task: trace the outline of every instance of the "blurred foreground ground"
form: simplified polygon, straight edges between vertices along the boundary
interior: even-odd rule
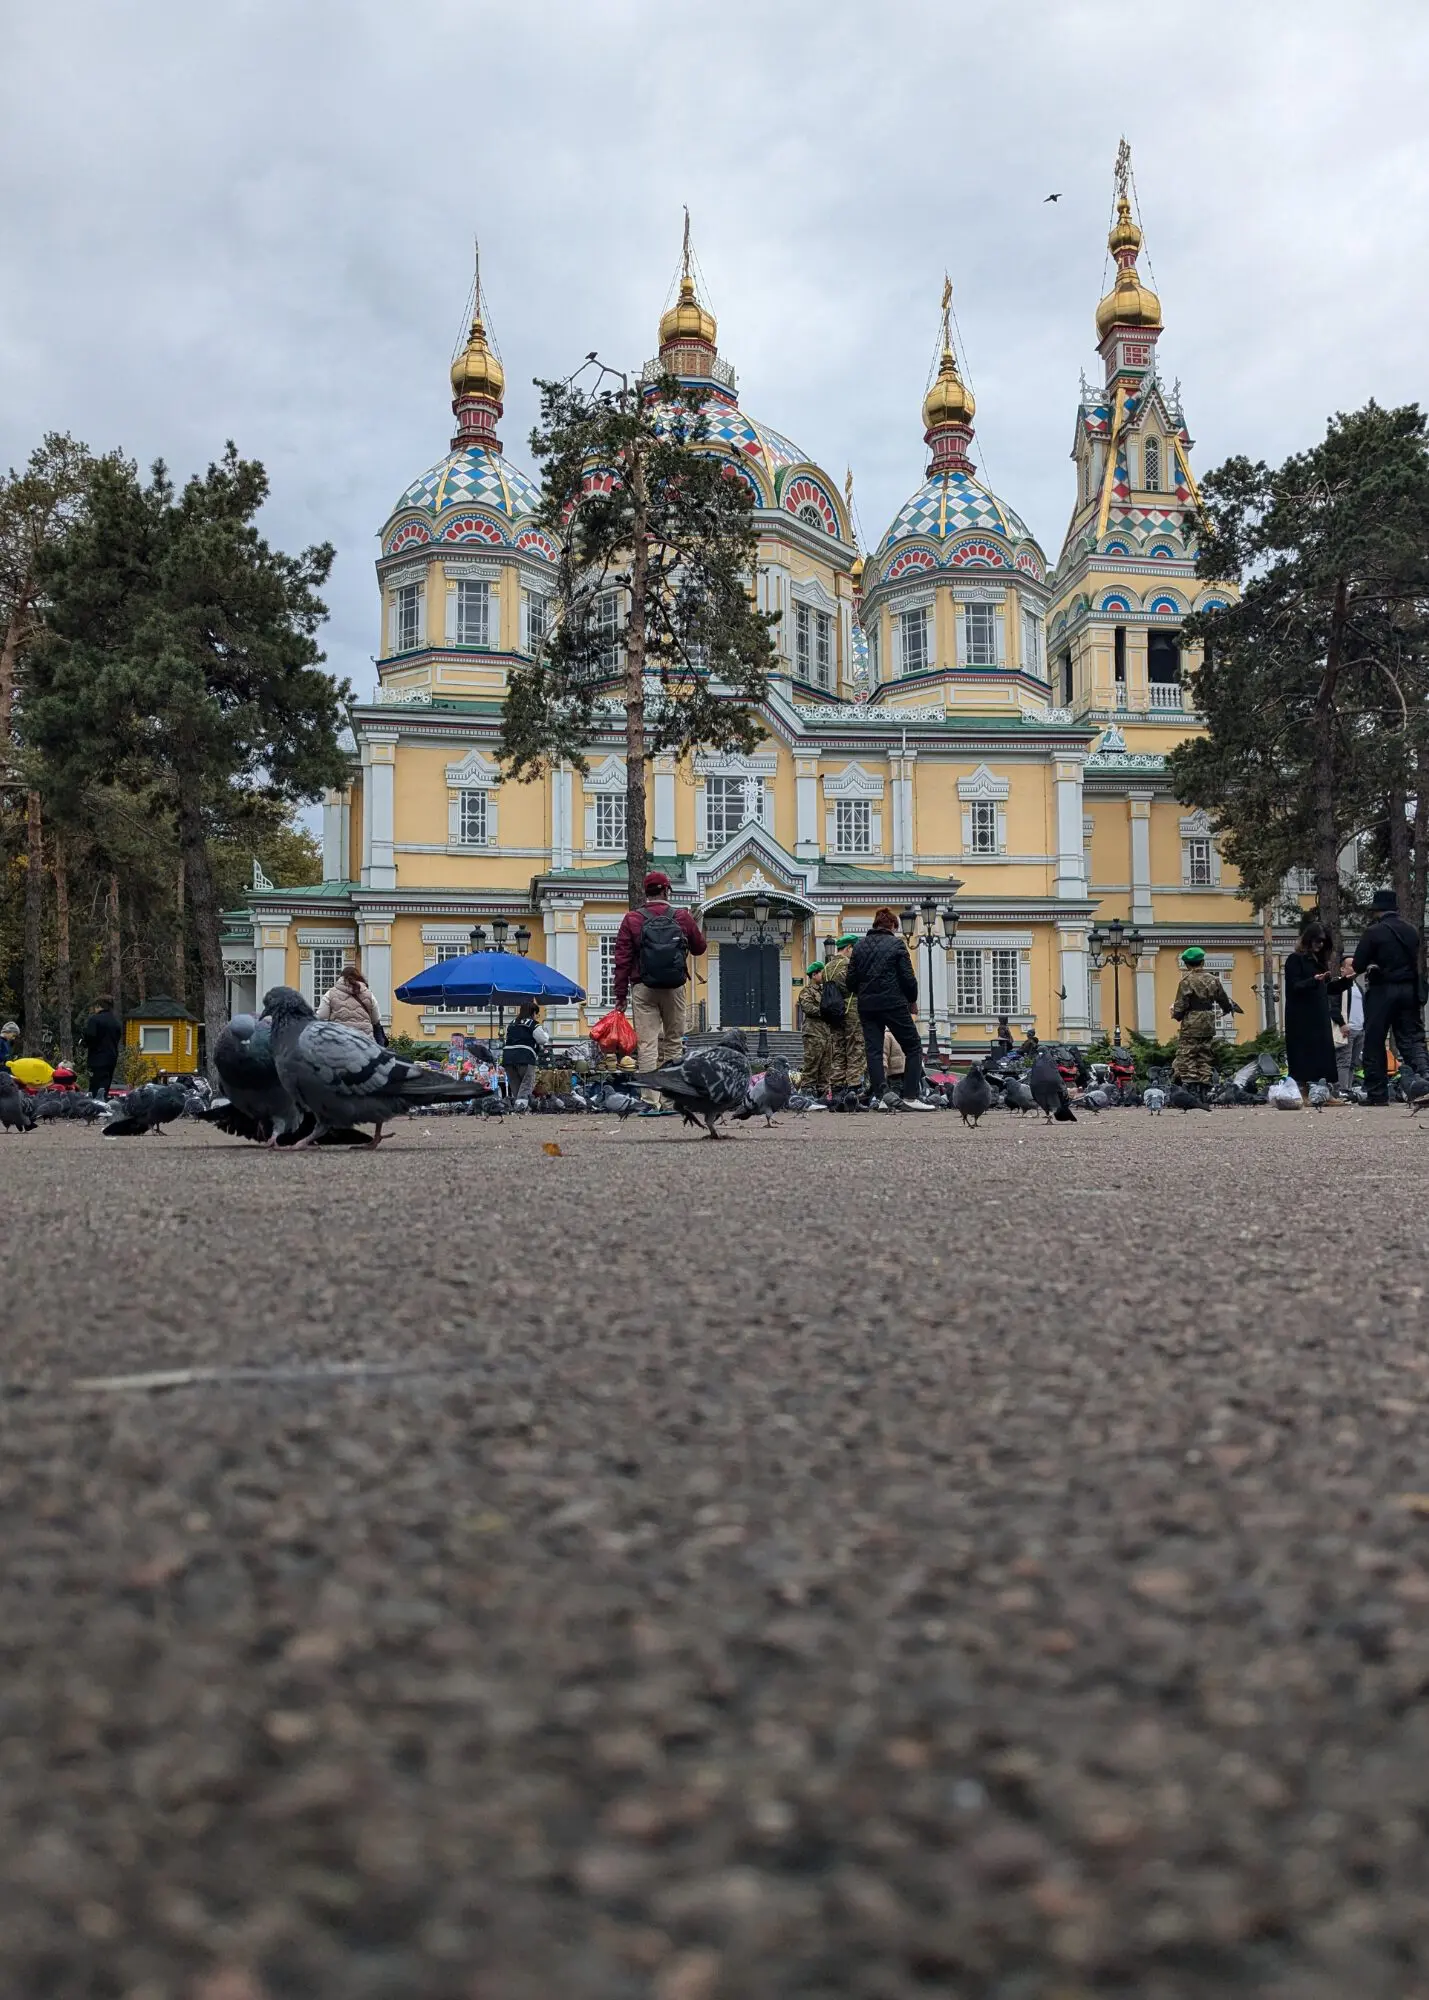
[[[1111,1114],[1062,1129],[1009,1118],[808,1118],[711,1145],[670,1122],[413,1120],[375,1155],[272,1156],[191,1128],[132,1143],[56,1128],[0,1140],[5,1252],[0,1547],[0,1992],[25,2000],[1137,2000],[1254,1993],[1289,2000],[1429,2000],[1429,1254],[1429,1123],[1394,1112]],[[165,1389],[83,1387],[90,1379],[186,1368],[250,1371]]]

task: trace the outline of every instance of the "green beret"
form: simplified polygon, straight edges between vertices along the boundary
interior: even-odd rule
[[[1189,967],[1194,967],[1202,965],[1205,959],[1205,954],[1202,948],[1195,946],[1191,946],[1182,953],[1182,963]]]
[[[823,972],[825,968],[823,961],[816,961],[806,966],[806,976],[812,977]]]
[[[849,933],[839,937],[837,941],[837,947],[841,949],[854,946],[860,941],[856,934]]]

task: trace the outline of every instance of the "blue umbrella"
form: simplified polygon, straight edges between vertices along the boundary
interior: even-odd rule
[[[506,952],[482,951],[443,960],[424,970],[396,990],[396,998],[408,1004],[480,1007],[515,1005],[531,999],[542,1003],[584,1001],[585,990],[553,967]]]

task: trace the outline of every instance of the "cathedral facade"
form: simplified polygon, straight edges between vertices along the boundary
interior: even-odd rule
[[[1215,599],[1194,576],[1199,502],[1180,397],[1157,372],[1162,308],[1138,272],[1139,241],[1123,182],[1110,244],[1117,277],[1095,312],[1101,382],[1083,385],[1074,428],[1075,501],[1055,564],[1017,514],[976,473],[973,394],[958,372],[944,298],[942,362],[921,410],[925,476],[871,551],[860,552],[838,483],[785,436],[747,414],[687,265],[642,388],[668,374],[704,393],[711,440],[748,483],[756,512],[758,604],[773,615],[778,661],[761,711],[765,735],[752,754],[656,758],[650,778],[649,849],[682,903],[702,911],[711,950],[695,967],[693,1022],[792,1027],[798,983],[831,935],[866,930],[877,907],[956,909],[956,944],[917,953],[943,1046],[983,1047],[998,1014],[1043,1036],[1086,1040],[1111,1024],[1113,972],[1092,970],[1087,932],[1117,915],[1143,933],[1143,956],[1119,984],[1122,1023],[1164,1039],[1180,950],[1196,942],[1245,1012],[1244,1034],[1261,1025],[1258,925],[1203,816],[1177,803],[1165,770],[1166,751],[1199,724],[1186,695],[1196,658],[1181,644],[1181,621]],[[556,552],[538,521],[539,491],[502,448],[503,369],[486,336],[479,291],[469,338],[451,373],[455,427],[448,453],[404,491],[381,531],[378,691],[355,709],[353,781],[324,804],[324,881],[308,888],[259,887],[224,945],[235,1005],[286,982],[315,997],[356,954],[392,1032],[441,1037],[469,1017],[403,1005],[394,991],[426,966],[469,949],[473,925],[525,927],[531,951],[587,988],[585,1008],[554,1011],[557,1031],[571,1031],[610,1005],[614,938],[625,905],[623,716],[615,699],[586,749],[586,770],[564,765],[529,783],[502,781],[501,704],[507,683],[540,644],[554,610]],[[775,942],[747,942],[755,904],[767,904]],[[613,668],[622,602],[608,601]]]

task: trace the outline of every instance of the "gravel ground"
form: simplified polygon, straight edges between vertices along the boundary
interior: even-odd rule
[[[0,1471],[0,1993],[32,2000],[1144,2000],[1257,1993],[1292,2000],[1429,2000],[1429,1356],[1423,1204],[1429,1134],[1400,1111],[1082,1120],[790,1119],[715,1147],[665,1120],[412,1121],[376,1156],[270,1156],[192,1127],[128,1144],[58,1127],[0,1139],[6,1313]],[[170,1389],[117,1387],[105,1377],[209,1370]]]

